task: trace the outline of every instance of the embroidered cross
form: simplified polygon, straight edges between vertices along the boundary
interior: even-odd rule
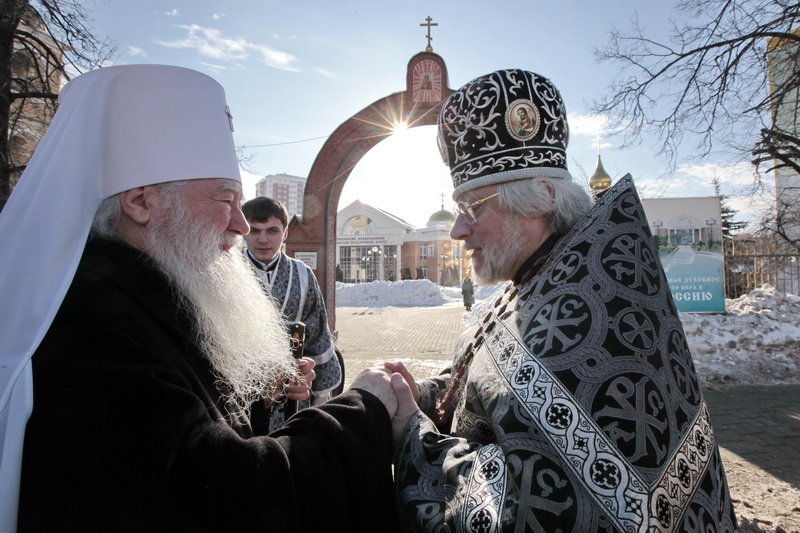
[[[226,105],[225,110],[225,112],[227,116],[231,132],[234,132],[233,119],[229,106]]]

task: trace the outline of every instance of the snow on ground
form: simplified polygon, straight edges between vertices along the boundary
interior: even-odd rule
[[[727,314],[701,314],[679,313],[698,372],[707,385],[800,383],[800,296],[783,294],[768,285],[735,299],[726,301]]]
[[[428,280],[405,280],[397,282],[377,281],[355,284],[336,282],[336,307],[378,307],[401,306],[440,306],[448,302],[447,289],[439,286]]]
[[[775,384],[800,383],[800,296],[783,294],[768,285],[736,299],[726,300],[727,314],[705,314],[679,313],[700,379],[709,387],[739,384]],[[377,281],[359,284],[336,283],[336,307],[365,307],[462,305],[459,287],[442,287],[427,280],[406,280],[398,282]],[[475,291],[476,303],[471,314],[465,314],[465,325],[479,319],[493,300],[492,295],[505,285],[500,284],[491,286],[478,286]]]
[[[377,281],[355,284],[336,282],[336,307],[388,307],[392,306],[407,307],[422,307],[437,306],[463,302],[460,287],[443,287],[428,280],[405,280],[397,282]],[[475,286],[475,293],[476,300],[483,300],[505,284],[489,286]]]

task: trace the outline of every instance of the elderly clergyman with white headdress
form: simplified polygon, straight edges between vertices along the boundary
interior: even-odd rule
[[[401,517],[405,531],[686,532],[732,532],[736,525],[722,464],[685,336],[637,194],[628,175],[592,204],[587,192],[572,180],[566,166],[567,119],[560,93],[546,77],[514,68],[494,72],[467,83],[444,103],[439,118],[439,147],[452,175],[459,212],[450,235],[470,250],[473,272],[481,283],[508,282],[462,339],[452,366],[437,378],[420,382],[405,394],[415,394],[421,410],[412,415],[397,443],[395,470]],[[531,120],[528,128],[515,126],[522,109]],[[387,363],[387,368],[402,372],[411,385],[414,381],[400,364]]]
[[[249,229],[240,209],[242,190],[232,135],[233,125],[222,88],[207,75],[181,68],[146,64],[105,68],[78,77],[64,87],[56,116],[0,217],[0,344],[1,530],[39,531],[384,531],[396,529],[391,482],[392,416],[398,408],[387,372],[371,370],[358,376],[349,390],[320,407],[303,410],[270,436],[253,434],[248,407],[281,391],[307,398],[314,363],[293,361],[282,322],[243,258],[239,240]]]

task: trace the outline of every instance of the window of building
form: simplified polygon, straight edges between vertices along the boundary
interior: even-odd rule
[[[388,245],[383,247],[383,280],[390,281],[397,281],[398,250],[397,245]]]
[[[345,246],[340,248],[339,265],[342,281],[346,283],[359,283],[380,280],[389,278],[385,275],[387,268],[387,263],[393,264],[391,260],[387,261],[385,255],[387,249],[392,249],[392,259],[396,257],[396,247],[368,246]]]
[[[425,245],[421,245],[420,248],[420,259],[426,259],[434,255],[434,245],[432,244],[429,244]]]

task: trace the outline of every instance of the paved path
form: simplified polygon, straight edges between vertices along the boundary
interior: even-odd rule
[[[718,390],[705,390],[704,394],[709,407],[716,437],[719,443],[735,506],[740,516],[758,516],[758,500],[758,487],[763,489],[763,498],[784,502],[787,516],[800,516],[800,385],[740,386]],[[386,360],[403,360],[418,379],[435,374],[452,359],[452,352],[458,336],[464,325],[465,310],[456,304],[438,307],[337,308],[338,344],[344,355],[348,383],[362,368],[380,364]],[[766,529],[746,529],[746,531],[774,531],[765,525]],[[789,518],[793,526],[796,522]]]
[[[347,383],[364,368],[380,365],[385,361],[403,361],[412,371],[417,378],[430,377],[452,360],[454,346],[459,334],[464,328],[465,309],[460,305],[448,305],[441,307],[389,307],[375,308],[347,307],[337,308],[336,321],[338,336],[338,345],[344,355]]]

